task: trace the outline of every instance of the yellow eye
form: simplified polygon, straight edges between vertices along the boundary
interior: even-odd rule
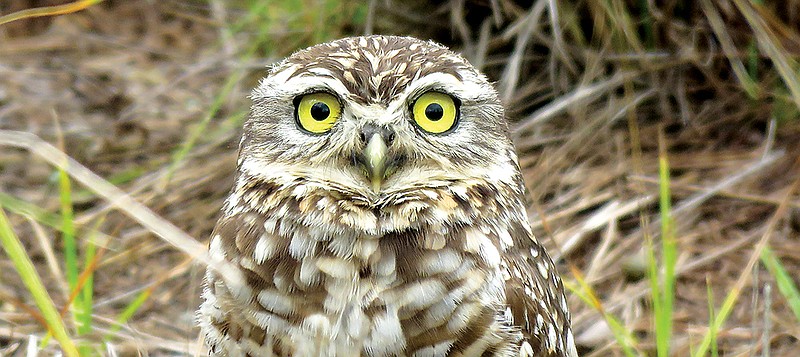
[[[302,96],[296,106],[296,118],[301,128],[309,132],[318,134],[329,131],[334,124],[339,118],[341,111],[340,105],[336,97],[330,94],[321,92],[309,94]]]
[[[453,128],[456,124],[458,113],[458,108],[453,98],[446,94],[438,92],[429,92],[420,96],[413,104],[412,113],[413,119],[420,128],[430,133],[443,133]]]

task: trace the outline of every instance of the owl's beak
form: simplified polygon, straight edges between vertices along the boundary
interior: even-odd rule
[[[381,185],[385,175],[387,166],[387,156],[388,148],[385,141],[379,133],[374,133],[368,140],[367,144],[363,152],[364,163],[373,191],[377,193],[380,191]]]

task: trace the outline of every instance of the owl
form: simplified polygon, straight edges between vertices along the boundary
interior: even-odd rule
[[[241,270],[247,284],[232,287],[214,270],[207,271],[198,320],[211,356],[577,356],[562,283],[551,259],[531,232],[523,202],[524,186],[501,103],[491,83],[462,57],[441,45],[408,37],[368,36],[342,39],[298,51],[273,67],[253,92],[251,113],[244,125],[235,183],[211,236],[209,251],[213,258],[228,261]]]

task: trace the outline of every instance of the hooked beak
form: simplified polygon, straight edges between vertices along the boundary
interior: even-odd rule
[[[359,137],[364,146],[361,152],[355,155],[355,159],[362,167],[370,185],[372,190],[376,194],[380,192],[382,184],[388,175],[392,174],[397,165],[400,158],[389,155],[389,149],[392,145],[395,137],[393,130],[389,128],[371,123],[366,123],[360,130]]]
[[[387,165],[387,156],[388,148],[385,141],[379,133],[373,133],[368,140],[363,152],[364,163],[367,175],[374,193],[375,192],[379,192],[386,173]]]

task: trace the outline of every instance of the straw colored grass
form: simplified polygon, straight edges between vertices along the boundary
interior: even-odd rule
[[[407,34],[440,41],[459,51],[495,81],[504,101],[526,182],[531,226],[552,253],[568,287],[576,339],[582,356],[797,355],[800,350],[800,248],[800,195],[794,186],[800,179],[800,51],[800,3],[733,0],[687,2],[616,0],[553,1],[367,1],[209,2],[72,2],[78,12],[0,24],[0,205],[8,215],[7,233],[17,236],[21,249],[0,256],[0,354],[17,355],[29,350],[50,356],[68,340],[97,354],[201,354],[194,316],[206,264],[225,271],[226,264],[210,260],[204,247],[233,178],[239,131],[249,106],[247,95],[270,63],[301,47],[342,36],[369,33]],[[47,339],[46,307],[24,280],[37,275],[65,329]],[[32,7],[33,1],[0,2],[1,19],[12,19],[11,12]],[[20,276],[19,259],[31,261],[33,270]]]

